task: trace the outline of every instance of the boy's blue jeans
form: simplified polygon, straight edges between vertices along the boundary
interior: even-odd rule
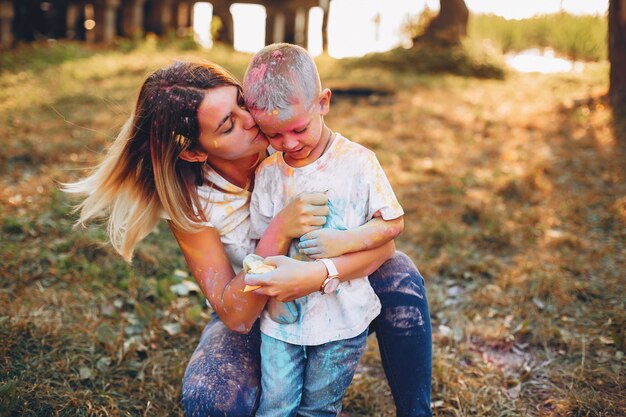
[[[396,252],[395,256],[386,262],[375,272],[369,276],[370,283],[381,301],[382,313],[370,324],[370,331],[376,331],[383,366],[395,401],[397,417],[431,416],[430,401],[432,358],[431,325],[423,278],[411,260],[404,253]],[[229,331],[219,319],[215,318],[205,327],[200,341],[188,365],[183,382],[182,399],[186,417],[227,416],[254,416],[259,403],[261,370],[260,352],[261,338],[258,323],[249,334],[242,335]]]
[[[366,344],[367,330],[353,338],[331,342],[316,346],[308,346],[296,345],[284,342],[261,333],[261,400],[255,417],[321,417],[336,416],[341,410],[343,396],[352,379],[358,363]]]

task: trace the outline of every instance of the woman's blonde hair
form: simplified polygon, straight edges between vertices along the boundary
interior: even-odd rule
[[[177,62],[169,66],[155,71],[146,78],[140,90],[134,110],[100,164],[85,178],[77,182],[61,185],[65,192],[82,194],[87,197],[75,208],[80,214],[77,224],[83,225],[89,220],[96,217],[108,217],[107,233],[112,245],[128,262],[132,259],[133,251],[138,242],[151,232],[166,212],[176,228],[187,231],[198,231],[198,223],[207,221],[196,188],[204,183],[205,173],[203,163],[185,161],[179,158],[182,151],[199,149],[199,127],[197,111],[205,95],[209,89],[221,86],[240,86],[236,79],[220,66],[211,63]]]

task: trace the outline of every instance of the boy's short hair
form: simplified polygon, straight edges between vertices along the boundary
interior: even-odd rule
[[[268,111],[285,109],[293,104],[293,97],[298,94],[303,94],[307,102],[315,98],[321,90],[320,78],[314,61],[310,54],[302,47],[286,43],[275,43],[267,46],[255,54],[248,67],[244,76],[243,88],[246,105],[251,108]]]

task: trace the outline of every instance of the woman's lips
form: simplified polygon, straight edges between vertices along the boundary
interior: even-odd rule
[[[253,139],[252,140],[253,144],[254,143],[261,141],[268,142],[267,138],[265,136],[260,129],[259,129],[257,133]]]

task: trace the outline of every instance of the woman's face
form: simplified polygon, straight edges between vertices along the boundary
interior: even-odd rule
[[[211,89],[206,94],[198,109],[198,119],[200,131],[199,143],[203,151],[207,153],[210,159],[215,158],[225,160],[236,160],[258,154],[268,147],[269,142],[256,124],[244,105],[236,86],[223,86]]]

